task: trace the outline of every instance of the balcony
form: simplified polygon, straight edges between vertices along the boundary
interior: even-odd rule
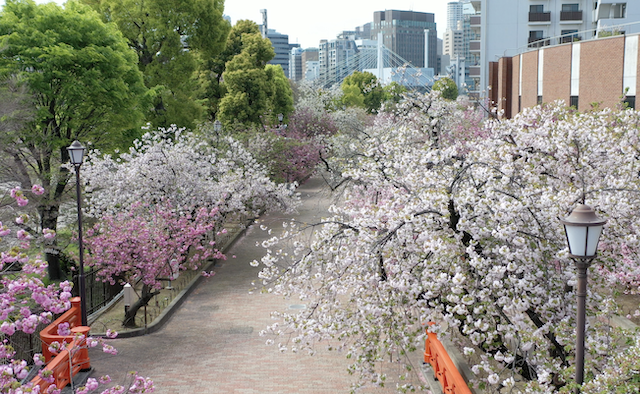
[[[473,27],[480,27],[481,25],[481,16],[471,16],[470,19],[470,26]]]
[[[472,52],[480,52],[481,48],[481,44],[479,40],[473,40],[469,42],[469,51]]]
[[[581,11],[561,11],[560,16],[560,20],[561,22],[566,21],[572,21],[581,22],[583,18],[583,12]]]
[[[549,12],[529,12],[529,22],[537,22],[550,23],[550,19],[551,13]]]
[[[576,41],[581,41],[581,36],[575,35],[570,35],[572,36],[568,36],[560,37],[560,43],[568,43]]]
[[[528,47],[531,48],[539,48],[541,47],[550,45],[550,40],[547,38],[528,37]]]

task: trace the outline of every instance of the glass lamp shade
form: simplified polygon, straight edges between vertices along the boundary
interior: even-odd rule
[[[276,115],[278,116],[278,119],[281,123],[283,120],[284,116],[285,115],[281,114]]]
[[[218,120],[216,120],[213,125],[214,126],[214,130],[216,133],[221,131],[222,127],[222,123]]]
[[[75,165],[82,165],[84,153],[86,149],[83,145],[76,140],[70,145],[67,149],[69,153],[71,163]]]
[[[579,204],[568,217],[560,220],[564,227],[571,255],[575,257],[582,257],[587,258],[595,256],[600,236],[606,220],[597,217],[594,210],[587,205]]]

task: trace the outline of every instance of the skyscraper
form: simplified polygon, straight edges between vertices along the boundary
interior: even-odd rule
[[[374,12],[374,20],[371,29],[371,39],[377,40],[378,33],[382,33],[383,45],[402,57],[414,67],[420,68],[427,67],[434,69],[435,73],[439,72],[437,68],[437,33],[435,19],[432,13],[392,10]]]
[[[452,2],[447,3],[447,23],[446,30],[458,30],[458,21],[463,20],[463,10],[464,4],[462,0],[458,1]]]

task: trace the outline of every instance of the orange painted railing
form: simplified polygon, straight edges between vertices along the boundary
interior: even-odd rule
[[[471,394],[469,387],[448,354],[443,344],[437,339],[437,335],[427,331],[427,336],[425,343],[424,362],[431,364],[435,375],[442,386],[444,394]]]
[[[35,377],[31,382],[35,385],[40,386],[41,392],[51,385],[55,385],[59,390],[68,385],[76,374],[80,371],[90,369],[90,361],[88,351],[86,344],[86,339],[89,334],[90,327],[85,326],[81,326],[80,297],[71,299],[72,307],[57,319],[45,328],[40,334],[42,345],[42,353],[47,364],[43,371],[45,375],[50,374],[50,378],[45,380],[39,376]],[[55,357],[48,349],[52,342],[67,343],[66,347],[62,349]],[[67,336],[58,335],[58,324],[68,322],[71,330],[71,334]]]

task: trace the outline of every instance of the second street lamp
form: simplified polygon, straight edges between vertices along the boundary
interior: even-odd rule
[[[83,259],[83,249],[82,212],[80,182],[80,167],[83,163],[83,159],[86,148],[76,140],[67,148],[71,163],[75,166],[76,180],[77,208],[78,214],[78,234],[79,256],[79,272],[78,277],[79,289],[79,293],[81,300],[81,316],[82,326],[88,326],[86,302],[86,294],[84,270]]]
[[[587,205],[579,204],[568,217],[560,220],[564,227],[571,257],[575,259],[577,271],[577,313],[576,320],[577,324],[576,353],[576,383],[581,386],[584,380],[584,346],[586,311],[587,279],[587,270],[591,262],[595,257],[600,236],[606,220],[598,218],[594,210]],[[580,386],[575,392],[580,393]]]

